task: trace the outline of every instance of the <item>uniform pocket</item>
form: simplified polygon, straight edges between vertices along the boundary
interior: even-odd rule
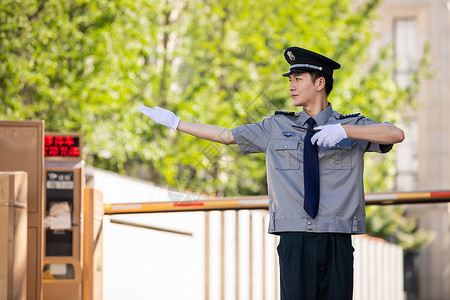
[[[299,145],[299,140],[289,139],[281,139],[275,140],[273,146],[275,151],[274,160],[274,164],[276,169],[300,169],[300,159],[301,155],[300,155],[299,151],[301,151],[301,147]]]
[[[352,153],[352,139],[345,139],[333,147],[329,147],[323,148],[322,155],[320,163],[323,163],[325,169],[338,170],[346,170],[351,169],[352,165],[351,155]],[[320,149],[319,154],[320,156]]]

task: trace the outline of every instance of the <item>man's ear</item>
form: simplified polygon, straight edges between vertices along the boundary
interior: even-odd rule
[[[324,77],[320,77],[316,80],[315,85],[316,87],[318,92],[319,92],[324,89],[325,89],[326,83],[326,81]]]

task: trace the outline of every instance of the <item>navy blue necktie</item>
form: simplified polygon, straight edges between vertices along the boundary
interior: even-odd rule
[[[303,157],[304,165],[304,209],[313,219],[317,216],[318,212],[320,193],[319,165],[318,158],[318,151],[317,144],[313,145],[311,142],[312,132],[307,131],[304,142],[304,153]],[[309,124],[308,128],[313,130],[313,125],[317,122],[312,118],[308,118],[307,123]]]

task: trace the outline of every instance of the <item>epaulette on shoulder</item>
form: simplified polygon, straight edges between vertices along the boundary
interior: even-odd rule
[[[281,114],[284,115],[292,116],[297,117],[299,116],[299,113],[294,112],[280,111],[275,111],[275,115]]]
[[[356,117],[360,115],[360,113],[352,113],[354,114],[339,115],[336,117],[340,120],[353,117]]]

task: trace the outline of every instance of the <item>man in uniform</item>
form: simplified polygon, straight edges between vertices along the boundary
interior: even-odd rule
[[[289,89],[294,106],[302,106],[303,110],[298,113],[280,111],[258,123],[238,126],[232,130],[212,125],[183,122],[171,112],[161,108],[140,107],[140,111],[162,125],[205,139],[225,144],[237,144],[244,153],[265,153],[266,157],[270,220],[269,233],[280,235],[280,242],[277,249],[279,257],[281,296],[282,300],[315,299],[326,299],[331,300],[352,299],[353,283],[353,248],[351,244],[351,234],[365,234],[365,206],[363,184],[363,154],[368,151],[383,153],[389,152],[394,144],[404,140],[404,131],[389,123],[379,123],[359,114],[343,115],[333,110],[332,105],[328,101],[328,96],[333,88],[333,72],[341,67],[338,63],[317,53],[297,47],[290,47],[283,53],[290,66],[289,71],[282,76],[290,78]]]

